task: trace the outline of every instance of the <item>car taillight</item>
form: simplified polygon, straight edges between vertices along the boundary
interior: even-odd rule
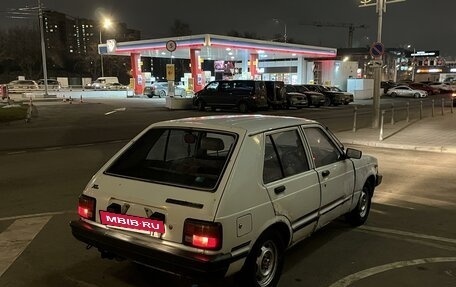
[[[210,250],[217,250],[221,248],[222,244],[222,227],[220,223],[209,222],[191,219],[186,219],[184,224],[183,239],[184,244],[195,247]]]
[[[79,198],[78,207],[78,214],[83,218],[91,220],[95,220],[95,214],[96,202],[95,198],[89,197],[85,195],[81,195]]]

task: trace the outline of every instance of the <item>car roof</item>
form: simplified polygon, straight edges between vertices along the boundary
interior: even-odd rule
[[[291,126],[313,124],[317,123],[316,121],[303,118],[280,116],[261,115],[255,114],[257,115],[225,115],[213,116],[195,117],[179,119],[161,122],[151,125],[152,126],[170,126],[189,127],[196,128],[194,127],[236,131],[234,130],[242,130],[248,134],[251,135],[267,131]]]

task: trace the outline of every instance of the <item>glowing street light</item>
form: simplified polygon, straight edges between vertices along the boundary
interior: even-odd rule
[[[101,24],[100,23],[99,36],[99,43],[102,44],[102,28],[106,29],[106,30],[112,27],[113,23],[111,19],[109,18],[104,18]],[[103,59],[103,55],[100,53],[101,71],[101,75],[103,78],[104,74]]]

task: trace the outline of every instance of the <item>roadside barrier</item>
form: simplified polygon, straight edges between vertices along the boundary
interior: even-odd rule
[[[379,140],[381,141],[385,139],[384,132],[384,125],[389,124],[394,125],[403,120],[408,124],[414,116],[416,120],[420,120],[426,116],[435,117],[435,101],[433,98],[430,102],[426,102],[426,111],[424,108],[425,105],[422,99],[417,103],[411,105],[410,102],[406,102],[403,107],[391,103],[389,108],[381,110],[379,133]],[[353,124],[352,131],[355,132],[359,129],[361,117],[365,122],[367,115],[373,116],[371,112],[360,112],[359,106],[354,106],[353,115]],[[452,98],[449,100],[444,98],[440,98],[441,104],[440,113],[443,117],[445,114],[445,108],[449,113],[454,114],[454,106]],[[447,102],[449,104],[449,112],[448,110]]]

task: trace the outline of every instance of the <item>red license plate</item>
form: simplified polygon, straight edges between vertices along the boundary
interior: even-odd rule
[[[111,226],[131,229],[150,232],[153,234],[158,233],[162,234],[166,232],[165,231],[164,222],[157,220],[141,217],[129,215],[112,213],[105,211],[100,211],[100,215],[101,223],[105,225]]]

